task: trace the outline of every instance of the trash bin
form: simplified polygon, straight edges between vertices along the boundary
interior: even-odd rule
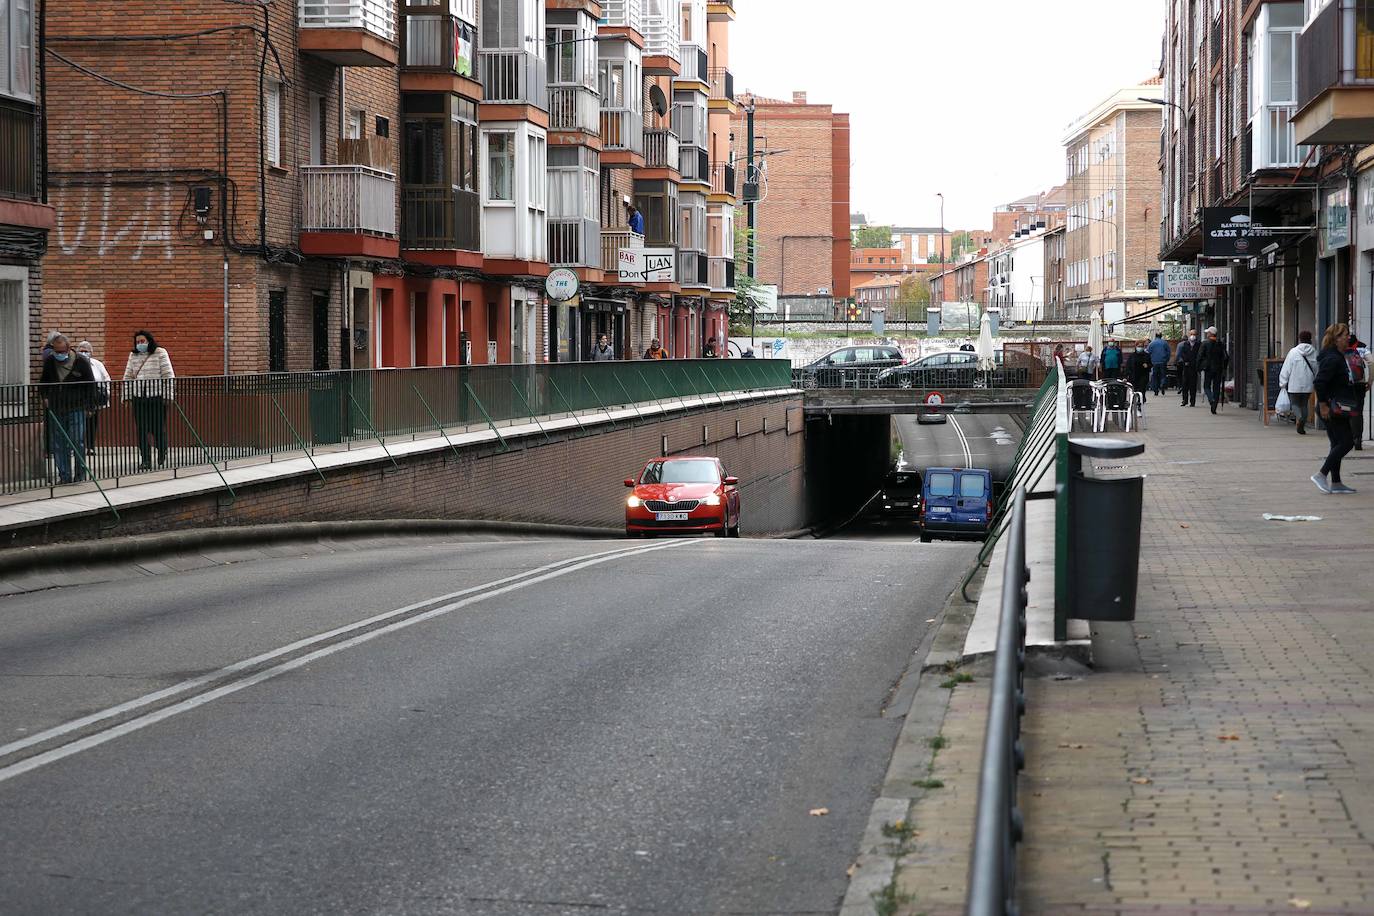
[[[1145,443],[1111,438],[1069,437],[1069,516],[1068,578],[1071,604],[1067,617],[1090,620],[1127,621],[1135,619],[1137,593],[1144,477],[1100,479],[1086,477],[1082,470],[1083,458],[1123,459],[1143,453]]]

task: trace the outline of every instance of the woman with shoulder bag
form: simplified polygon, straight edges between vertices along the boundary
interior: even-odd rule
[[[1340,471],[1342,458],[1354,447],[1351,419],[1356,411],[1356,395],[1346,354],[1350,335],[1346,324],[1334,324],[1327,328],[1322,340],[1322,347],[1318,357],[1314,386],[1318,400],[1318,409],[1325,424],[1331,449],[1320,470],[1310,478],[1322,492],[1330,494],[1352,494],[1357,491],[1342,484]]]
[[[124,376],[126,395],[131,397],[140,454],[140,470],[151,470],[150,439],[157,445],[159,466],[165,466],[167,454],[166,413],[166,401],[172,399],[174,371],[166,349],[158,346],[152,334],[144,329],[134,334],[134,345],[127,361]]]

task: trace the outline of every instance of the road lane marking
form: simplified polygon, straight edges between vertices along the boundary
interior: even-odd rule
[[[963,453],[965,459],[963,467],[972,467],[973,463],[973,459],[968,440],[955,417],[949,416],[949,423],[954,429],[960,443]]]
[[[240,661],[206,674],[59,725],[0,747],[0,758],[132,711],[233,676],[274,659],[404,615],[436,603],[461,599],[367,632],[288,661],[115,726],[7,766],[0,767],[0,782],[141,728],[298,667],[304,663],[455,610],[509,592],[621,558],[697,543],[684,540],[646,546],[640,545],[569,558],[469,588],[420,601],[321,633]]]

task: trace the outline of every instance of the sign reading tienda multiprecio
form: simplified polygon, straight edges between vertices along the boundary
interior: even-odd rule
[[[1202,225],[1203,231],[1202,256],[1216,258],[1248,258],[1258,256],[1265,247],[1277,240],[1279,234],[1276,230],[1278,216],[1273,211],[1259,208],[1252,210],[1245,207],[1202,208]]]

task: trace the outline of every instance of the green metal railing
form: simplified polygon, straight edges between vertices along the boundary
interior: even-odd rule
[[[317,452],[381,444],[389,456],[396,441],[440,436],[452,447],[452,435],[490,428],[505,448],[509,425],[531,424],[547,437],[548,418],[574,417],[579,433],[598,420],[597,413],[619,425],[641,417],[644,404],[683,406],[686,398],[722,402],[726,393],[790,389],[792,368],[786,360],[711,360],[707,359],[391,369],[178,378],[159,381],[0,386],[0,495],[58,487],[57,455],[74,455],[72,476],[102,483],[132,482],[145,473],[193,468],[221,473],[234,460],[308,456],[317,477],[325,477],[313,460]],[[86,413],[85,436],[74,442],[57,419],[76,411]]]

